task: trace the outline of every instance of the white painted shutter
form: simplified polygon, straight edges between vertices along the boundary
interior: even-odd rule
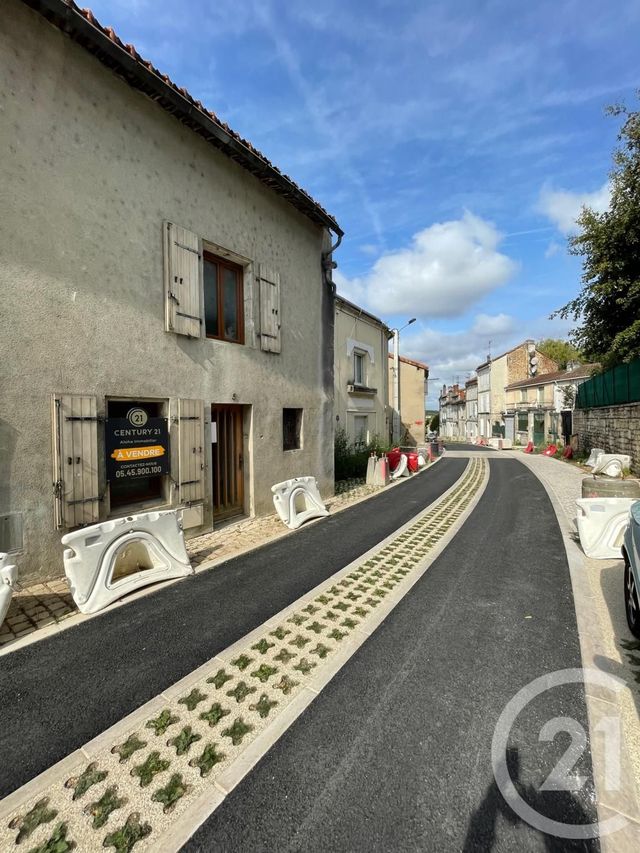
[[[71,528],[96,523],[99,519],[98,436],[97,399],[93,396],[82,395],[53,395],[53,442],[55,517],[56,529]]]
[[[280,289],[280,274],[260,263],[259,271],[261,326],[260,330],[261,338],[261,350],[270,352],[281,353]]]
[[[165,272],[166,330],[191,337],[200,337],[202,324],[200,274],[200,248],[198,235],[170,222],[164,222],[165,249],[164,247]]]
[[[178,455],[178,482],[180,503],[189,503],[203,500],[205,495],[204,409],[204,404],[202,400],[179,399],[178,404]]]

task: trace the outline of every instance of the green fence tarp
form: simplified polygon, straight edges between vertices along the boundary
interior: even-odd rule
[[[640,401],[640,359],[628,364],[621,364],[601,374],[597,374],[579,386],[576,401],[576,408],[583,409],[610,406]]]

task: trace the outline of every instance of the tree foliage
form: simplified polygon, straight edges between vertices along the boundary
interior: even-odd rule
[[[578,296],[552,315],[577,320],[581,323],[571,334],[572,341],[590,361],[599,361],[606,367],[640,358],[640,111],[630,112],[623,106],[609,107],[608,114],[624,119],[618,138],[621,144],[613,153],[613,168],[610,173],[611,201],[609,209],[601,214],[585,206],[578,220],[579,232],[569,239],[569,252],[583,257],[582,289]]]
[[[547,338],[536,343],[536,349],[558,364],[559,369],[565,370],[568,363],[582,360],[582,355],[578,349],[570,342],[560,339]]]

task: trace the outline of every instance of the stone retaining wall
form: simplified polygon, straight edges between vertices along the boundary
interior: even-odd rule
[[[585,409],[576,409],[573,414],[573,433],[578,435],[578,450],[588,451],[593,447],[599,447],[609,454],[615,452],[629,454],[632,458],[632,469],[636,474],[640,474],[640,403],[635,403],[608,407]]]

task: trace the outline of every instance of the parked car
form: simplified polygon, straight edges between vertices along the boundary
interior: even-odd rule
[[[631,505],[629,516],[629,524],[624,534],[624,542],[622,550],[625,565],[624,574],[624,591],[625,609],[628,626],[633,635],[640,638],[640,601],[639,597],[640,583],[640,500]]]

